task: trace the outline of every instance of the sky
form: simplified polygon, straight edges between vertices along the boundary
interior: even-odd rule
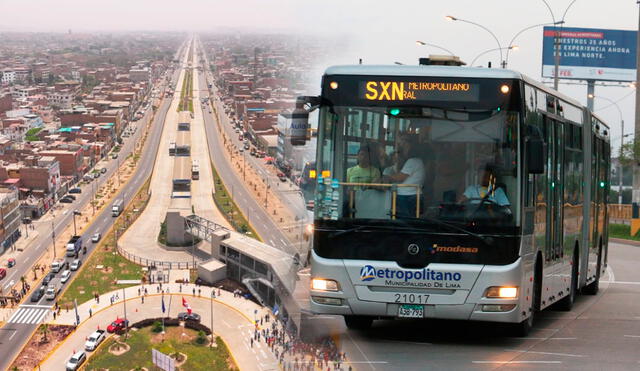
[[[450,15],[478,23],[490,29],[504,47],[522,28],[552,21],[550,13],[542,0],[331,0],[315,1],[293,0],[100,0],[0,0],[0,31],[42,31],[65,32],[71,28],[74,32],[156,30],[205,32],[214,31],[289,33],[301,36],[320,35],[330,40],[335,39],[335,50],[329,52],[324,60],[318,61],[317,80],[319,85],[321,70],[331,64],[357,63],[360,57],[365,64],[391,64],[396,61],[406,64],[415,64],[420,56],[444,53],[436,48],[415,45],[416,39],[438,45],[452,51],[468,63],[485,50],[497,47],[497,43],[488,32],[470,24],[446,21],[444,17]],[[635,0],[546,0],[558,21],[571,3],[565,18],[565,27],[580,27],[636,30],[638,26],[638,7]],[[520,49],[510,53],[508,67],[540,80],[541,68],[542,28],[534,28],[521,34],[514,42]],[[596,86],[596,95],[618,102],[625,124],[625,133],[633,133],[635,94],[631,87]],[[595,109],[611,126],[613,145],[618,146],[620,135],[620,113],[604,99],[596,98]],[[586,86],[561,84],[559,90],[586,105]],[[499,63],[499,52],[490,52],[477,59],[483,66],[490,60],[496,67]]]

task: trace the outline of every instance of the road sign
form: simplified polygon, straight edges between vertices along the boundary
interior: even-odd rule
[[[542,76],[553,78],[555,61],[554,40],[558,38],[560,45],[560,59],[558,75],[562,79],[602,80],[611,81],[636,81],[636,49],[637,31],[582,28],[543,27],[543,41]]]
[[[152,349],[152,361],[154,365],[163,370],[168,371],[175,371],[175,360],[167,355],[155,349]]]

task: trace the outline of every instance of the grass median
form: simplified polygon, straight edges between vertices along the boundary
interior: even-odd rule
[[[230,224],[239,232],[244,233],[249,236],[262,241],[260,237],[243,215],[233,200],[212,163],[211,165],[213,178],[215,187],[214,200],[216,205]]]
[[[95,294],[101,294],[133,285],[118,285],[116,280],[139,280],[144,276],[143,267],[128,260],[117,253],[115,246],[116,228],[118,229],[118,235],[121,236],[128,226],[132,225],[137,218],[144,210],[150,197],[149,193],[150,177],[141,188],[132,201],[98,244],[87,260],[83,262],[82,268],[57,302],[64,308],[67,304],[71,308],[75,298],[80,304],[93,298]]]
[[[609,226],[609,237],[629,240],[640,241],[640,232],[634,236],[630,236],[630,226],[623,224],[618,224],[610,223]]]

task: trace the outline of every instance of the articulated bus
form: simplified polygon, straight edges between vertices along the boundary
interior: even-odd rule
[[[529,334],[536,313],[552,305],[557,309],[570,310],[577,293],[597,294],[598,282],[607,265],[608,217],[607,210],[610,162],[609,128],[595,115],[577,102],[519,73],[511,70],[428,65],[410,66],[355,66],[333,66],[324,73],[320,97],[298,97],[296,110],[307,112],[319,107],[313,247],[311,254],[311,309],[313,313],[343,315],[348,328],[368,328],[375,319],[412,318],[432,318],[502,322],[522,336]]]

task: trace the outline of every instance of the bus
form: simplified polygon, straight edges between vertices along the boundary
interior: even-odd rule
[[[347,328],[361,329],[370,327],[375,319],[427,318],[501,322],[523,337],[532,329],[536,313],[552,305],[561,310],[571,310],[576,294],[597,294],[599,281],[607,265],[610,127],[580,103],[512,70],[439,65],[381,66],[332,66],[324,72],[320,97],[297,97],[296,111],[306,111],[306,128],[310,111],[319,108],[313,243],[311,254],[310,310],[317,314],[343,315]]]
[[[197,160],[192,160],[192,168],[191,175],[192,180],[198,180],[199,178],[199,165]]]

